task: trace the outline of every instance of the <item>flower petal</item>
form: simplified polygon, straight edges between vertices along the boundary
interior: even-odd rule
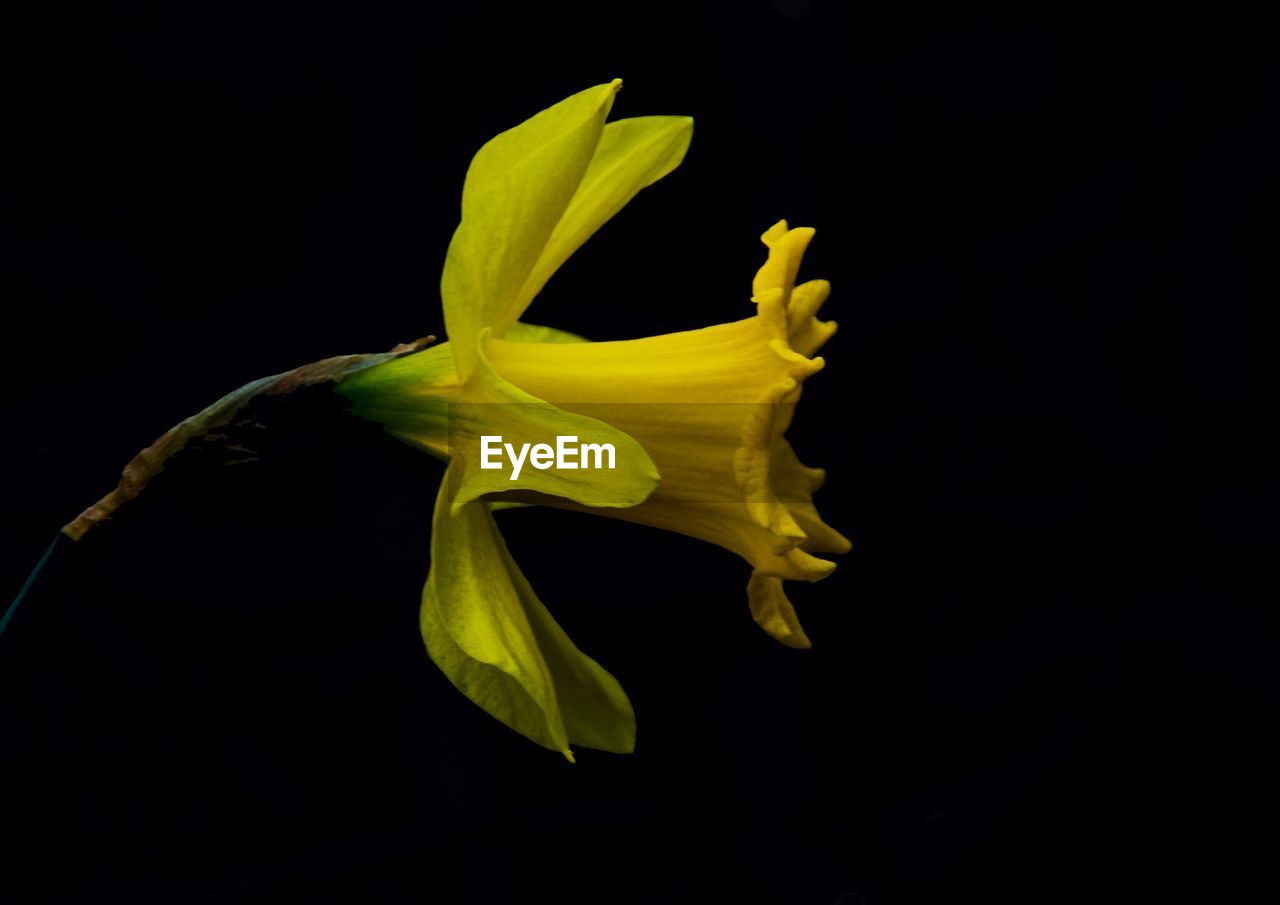
[[[692,137],[693,121],[690,117],[650,116],[618,120],[607,124],[581,183],[551,235],[521,294],[527,305],[562,264],[603,225],[623,208],[641,190],[674,170],[684,158]]]
[[[634,750],[635,722],[630,702],[616,679],[575,646],[539,600],[510,555],[487,506],[479,501],[455,508],[449,489],[455,484],[446,478],[438,496],[433,522],[431,571],[423,592],[420,625],[429,654],[455,686],[494,717],[526,737],[573,760],[570,743],[624,754]]]
[[[778,288],[789,294],[792,287],[804,254],[815,233],[814,229],[807,227],[789,228],[786,220],[780,220],[761,236],[761,241],[770,249],[766,262],[759,270],[753,280],[752,294],[758,296],[771,289]]]
[[[792,605],[786,596],[781,579],[753,572],[748,584],[749,605],[754,619],[768,634],[786,646],[807,650],[812,644],[802,627]]]
[[[837,326],[833,321],[818,321],[815,315],[830,293],[830,284],[824,280],[813,280],[797,286],[794,282],[804,254],[815,232],[811,227],[789,228],[786,220],[775,224],[760,237],[769,250],[767,260],[753,279],[753,301],[762,302],[767,298],[777,298],[786,314],[789,345],[804,357],[812,356],[836,332]]]
[[[567,499],[587,506],[608,508],[631,507],[643,502],[658,485],[660,474],[646,450],[630,435],[594,417],[565,410],[528,393],[506,380],[493,369],[483,351],[477,352],[477,366],[457,400],[450,404],[448,449],[452,464],[449,471],[457,485],[453,504],[455,511],[483,494],[525,490]],[[481,468],[481,440],[483,436],[497,437],[517,450],[524,444],[551,444],[561,437],[576,438],[578,442],[613,446],[608,468],[537,468],[528,463],[517,474],[513,468]],[[477,346],[482,349],[489,336],[484,331]]]
[[[474,341],[483,327],[492,327],[499,335],[518,318],[534,294],[525,290],[529,275],[588,170],[621,80],[577,93],[490,140],[475,155],[468,170],[463,190],[461,222],[450,243],[442,277],[441,288],[447,331],[457,350],[459,373],[465,377],[474,366]]]

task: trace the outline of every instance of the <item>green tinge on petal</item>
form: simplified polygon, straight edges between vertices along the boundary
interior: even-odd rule
[[[544,747],[560,751],[572,761],[570,744],[627,754],[635,748],[635,721],[631,705],[618,682],[600,665],[577,649],[537,597],[509,553],[487,506],[479,501],[456,508],[451,497],[452,482],[446,477],[438,496],[433,523],[431,571],[423,593],[420,627],[430,656],[456,687],[498,720]]]
[[[690,117],[668,116],[650,116],[624,119],[607,124],[581,183],[548,240],[521,293],[526,305],[543,287],[560,266],[602,226],[622,209],[638,192],[674,170],[684,158],[692,137],[693,121]]]
[[[530,274],[587,171],[621,80],[577,93],[490,140],[475,155],[468,170],[463,190],[461,222],[448,248],[441,286],[447,331],[457,350],[459,371],[465,378],[474,366],[474,342],[481,329],[491,326],[499,336],[520,316],[533,294],[525,289]]]
[[[661,476],[649,455],[634,438],[598,419],[565,410],[529,394],[504,379],[492,368],[482,350],[488,331],[484,331],[477,345],[477,367],[467,384],[465,393],[449,406],[449,472],[456,484],[453,503],[455,511],[484,494],[523,490],[561,497],[591,507],[624,508],[640,504],[656,489]],[[613,449],[611,468],[540,469],[527,462],[517,475],[511,467],[481,469],[481,438],[485,436],[502,437],[502,442],[520,450],[524,443],[554,445],[558,437],[576,437],[579,444],[611,445]]]
[[[578,343],[591,341],[586,338],[576,334],[550,327],[530,324],[518,320],[507,331],[503,338],[511,341],[539,343]]]
[[[335,390],[350,401],[352,413],[366,420],[381,424],[389,433],[408,444],[444,460],[448,458],[449,402],[457,386],[453,343],[444,343],[424,350],[351,373],[335,386]]]

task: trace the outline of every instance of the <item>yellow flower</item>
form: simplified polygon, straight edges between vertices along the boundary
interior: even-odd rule
[[[795,648],[810,644],[783,590],[784,579],[816,581],[835,567],[814,553],[847,551],[848,541],[821,520],[811,500],[824,472],[801,465],[784,436],[805,380],[824,366],[814,354],[836,328],[814,316],[830,290],[825,280],[794,285],[800,261],[813,232],[779,223],[762,236],[769,253],[753,284],[754,313],[742,320],[691,331],[617,342],[598,342],[518,321],[529,303],[564,260],[641,189],[676,168],[688,147],[693,122],[684,117],[644,117],[605,123],[620,81],[582,91],[491,140],[475,156],[464,182],[462,221],[449,247],[441,287],[449,342],[356,371],[337,385],[359,415],[382,424],[392,435],[450,462],[435,506],[430,573],[423,594],[420,623],[429,654],[455,685],[489,713],[527,737],[572,759],[571,744],[625,753],[634,749],[635,723],[630,703],[615,678],[575,647],[534,593],[505,547],[491,512],[501,504],[532,503],[564,507],[652,525],[710,541],[742,556],[753,567],[747,590],[752,615],[772,636]],[[482,438],[499,436],[516,446],[557,437],[580,437],[616,449],[615,468],[494,468],[484,457]]]

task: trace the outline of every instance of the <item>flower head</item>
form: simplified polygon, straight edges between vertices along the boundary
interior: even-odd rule
[[[810,644],[782,587],[785,579],[816,581],[835,567],[813,554],[847,551],[848,541],[821,520],[811,500],[824,472],[803,466],[784,437],[805,381],[825,364],[813,355],[836,327],[815,317],[830,288],[825,280],[794,284],[812,230],[779,223],[762,236],[769,253],[752,286],[755,311],[743,319],[702,329],[616,342],[597,342],[518,320],[553,273],[581,244],[643,188],[675,168],[687,150],[693,123],[684,117],[645,117],[605,122],[620,81],[575,94],[488,142],[475,156],[464,185],[462,218],[446,258],[441,288],[449,342],[357,371],[337,385],[360,416],[379,422],[394,436],[449,461],[433,519],[431,570],[423,594],[420,623],[429,654],[456,686],[495,717],[536,742],[572,757],[570,744],[628,753],[634,746],[634,714],[617,680],[574,646],[530,587],[502,541],[491,512],[497,503],[520,502],[566,507],[660,527],[713,542],[742,556],[753,567],[747,590],[752,615],[772,636],[794,648]],[[481,437],[516,440],[578,435],[617,449],[615,469],[531,469],[507,475],[483,462]]]

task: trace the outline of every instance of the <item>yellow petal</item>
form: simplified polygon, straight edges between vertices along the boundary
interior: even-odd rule
[[[437,500],[433,524],[431,571],[423,593],[420,627],[430,655],[454,685],[486,711],[522,735],[573,760],[570,744],[627,754],[634,749],[635,723],[631,705],[617,680],[573,644],[540,601],[510,555],[485,503],[477,502],[455,508],[449,492],[454,483],[446,478]]]
[[[628,434],[590,415],[568,411],[530,394],[506,380],[493,369],[483,351],[478,353],[476,369],[455,402],[450,403],[448,448],[451,461],[449,472],[456,484],[454,510],[485,494],[515,491],[530,491],[566,499],[587,506],[609,508],[634,506],[644,501],[657,487],[660,477],[657,467],[643,447]],[[614,452],[600,460],[610,462],[609,468],[536,468],[530,463],[518,471],[510,467],[482,468],[481,437],[497,437],[517,450],[525,444],[555,444],[558,438],[577,438],[577,443],[611,446]],[[481,334],[481,347],[487,339],[487,330]]]
[[[559,267],[605,223],[621,210],[638,192],[675,169],[683,159],[692,137],[693,121],[689,117],[652,116],[623,119],[605,125],[598,147],[578,189],[550,237],[521,294],[526,306]]]
[[[788,308],[789,342],[795,350],[806,356],[811,356],[823,346],[838,329],[835,321],[819,321],[815,314],[830,294],[830,284],[825,280],[812,280],[796,286],[792,291]]]
[[[753,279],[753,300],[761,302],[768,298],[776,299],[786,313],[789,345],[802,356],[811,356],[836,332],[836,323],[818,321],[815,315],[830,293],[830,284],[824,280],[815,280],[796,286],[794,282],[805,251],[814,235],[814,229],[804,227],[791,229],[782,219],[760,237],[769,250],[767,260]]]
[[[460,374],[467,377],[475,363],[474,343],[482,328],[491,326],[500,334],[520,316],[532,296],[524,291],[529,275],[588,170],[621,80],[577,93],[488,141],[473,158],[464,183],[461,220],[448,249],[441,285],[446,329],[455,346]]]
[[[748,585],[749,606],[755,621],[769,634],[783,644],[793,648],[806,649],[813,645],[801,626],[792,604],[786,596],[781,579],[762,575],[754,571]]]

